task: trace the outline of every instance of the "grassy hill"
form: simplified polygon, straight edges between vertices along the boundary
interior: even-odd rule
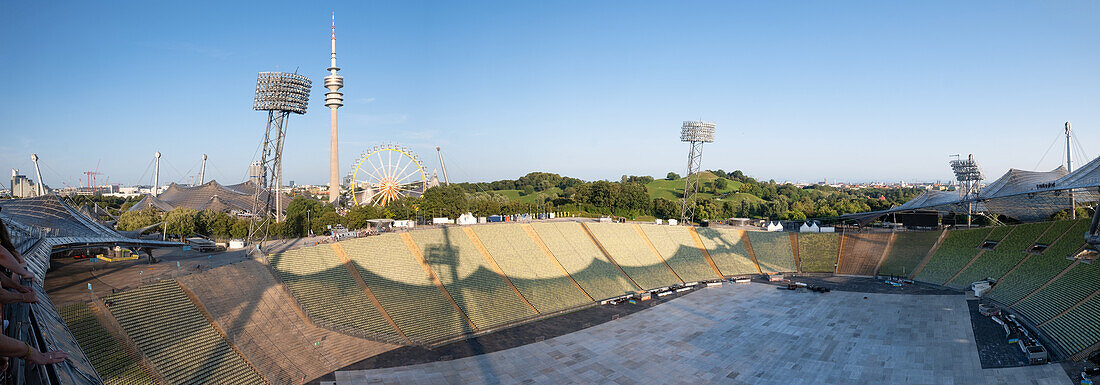
[[[512,201],[517,201],[523,203],[534,203],[537,197],[543,196],[556,197],[563,191],[560,188],[554,187],[542,192],[536,192],[532,194],[522,195],[522,190],[496,190],[492,192],[503,195]]]
[[[668,180],[662,179],[651,182],[646,185],[648,191],[651,199],[659,197],[674,201],[681,199],[685,181],[683,177],[675,180]],[[754,199],[759,201],[761,199],[748,194],[740,193],[730,194],[740,189],[741,183],[727,179],[727,187],[718,191],[719,198],[729,195],[729,199],[739,202],[744,199]],[[701,184],[697,198],[715,198],[715,194],[711,192],[705,187],[708,182],[712,183],[721,177],[709,172],[703,172],[699,175]]]

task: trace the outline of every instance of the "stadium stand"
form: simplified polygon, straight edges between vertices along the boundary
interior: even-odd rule
[[[538,314],[519,297],[489,263],[466,233],[461,228],[443,228],[412,231],[410,235],[417,245],[426,262],[461,309],[478,329],[483,330],[533,317]]]
[[[540,314],[551,313],[592,303],[561,267],[551,257],[546,255],[534,241],[519,225],[509,224],[497,224],[471,227],[485,246],[489,253],[527,301],[531,303]]]
[[[107,385],[150,385],[158,383],[146,368],[141,363],[141,359],[122,344],[100,321],[89,304],[85,303],[80,303],[62,307],[59,312],[65,323],[79,343],[81,348],[91,362],[96,371]]]
[[[726,276],[741,276],[761,273],[757,263],[748,252],[743,243],[745,231],[717,228],[698,228],[697,232],[718,268]]]
[[[801,272],[808,273],[831,273],[836,270],[839,250],[839,235],[835,233],[800,233],[797,235],[799,248],[799,256],[801,264]]]
[[[1048,230],[1041,236],[1039,242],[1050,245],[1041,254],[1030,254],[1020,265],[1000,279],[987,296],[1005,305],[1011,305],[1038,289],[1069,267],[1074,262],[1066,258],[1084,245],[1084,239],[1073,235],[1085,233],[1089,223],[1086,219],[1077,221],[1062,221],[1054,222]]]
[[[1039,329],[1052,338],[1070,355],[1085,353],[1086,349],[1100,342],[1100,319],[1100,296],[1094,294],[1082,303],[1064,314],[1039,327]],[[1084,358],[1079,356],[1072,358],[1077,359]]]
[[[1068,308],[1081,301],[1100,288],[1100,263],[1074,263],[1065,273],[1039,290],[1029,295],[1013,306],[1011,308],[1025,315],[1028,319],[1037,324],[1043,324]]]
[[[886,249],[891,233],[877,233],[847,233],[843,235],[842,248],[837,269],[837,274],[872,276]]]
[[[364,291],[355,281],[329,245],[321,245],[283,252],[269,257],[270,264],[306,313],[317,324],[365,337],[382,341],[398,343],[403,341],[371,302]]]
[[[585,224],[614,260],[642,289],[652,289],[681,283],[669,266],[664,263],[657,254],[647,246],[639,234],[632,226],[607,223],[591,223]]]
[[[1000,242],[1011,232],[1012,232],[1015,226],[996,226],[992,227],[990,232],[987,236],[985,240],[990,241]]]
[[[938,231],[910,231],[908,232],[900,232],[895,235],[895,239],[877,273],[881,275],[891,275],[908,277],[926,257],[942,232]]]
[[[420,343],[429,343],[468,332],[475,331],[466,319],[437,286],[397,233],[347,240],[340,243],[379,302],[409,339]]]
[[[317,327],[311,324],[265,265],[250,259],[237,263],[212,269],[199,274],[192,274],[179,278],[179,283],[192,292],[226,336],[269,382],[276,385],[299,384],[313,380],[330,372],[380,353],[398,347],[395,345],[367,340]]]
[[[790,235],[788,233],[780,232],[747,231],[750,246],[761,271],[766,273],[771,272],[795,272],[797,269],[794,258],[790,240]]]
[[[965,289],[973,282],[988,278],[999,279],[1028,255],[1026,251],[1050,226],[1051,222],[1038,222],[1013,226],[1013,230],[997,244],[993,250],[987,250],[977,259],[948,282],[947,286],[957,289]]]
[[[954,276],[981,251],[978,247],[990,232],[990,228],[981,228],[977,229],[953,230],[948,232],[945,239],[932,257],[917,273],[914,279],[919,281],[941,285]]]
[[[105,299],[109,310],[129,337],[149,359],[161,375],[171,384],[262,384],[267,383],[253,367],[219,334],[175,281],[168,280],[112,295]]]
[[[535,223],[530,226],[555,257],[587,294],[597,301],[622,295],[640,289],[632,284],[629,278],[608,260],[588,236],[581,224],[570,222],[552,222],[548,223]]]
[[[647,225],[635,225],[641,228],[646,236],[668,264],[677,274],[683,280],[687,282],[695,282],[719,278],[721,278],[707,262],[703,254],[695,244],[687,226],[662,226],[646,224]]]

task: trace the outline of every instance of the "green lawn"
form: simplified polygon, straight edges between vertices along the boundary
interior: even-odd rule
[[[684,188],[685,182],[684,178],[673,180],[660,179],[646,184],[651,199],[659,197],[674,201],[680,200]],[[726,189],[719,190],[719,198],[736,191],[740,188],[741,183],[736,181],[728,180],[728,184]],[[709,172],[704,172],[700,174],[700,181],[704,183],[713,181],[720,178],[714,174]],[[714,193],[700,191],[696,196],[699,198],[716,198]],[[747,196],[760,200],[757,197],[741,193],[734,194],[743,197],[735,200],[739,202]],[[700,186],[701,190],[704,186]]]
[[[518,201],[522,203],[535,203],[536,198],[542,196],[556,197],[563,191],[557,187],[553,187],[548,190],[527,195],[521,196],[521,190],[494,190],[491,192],[500,194],[512,201]]]

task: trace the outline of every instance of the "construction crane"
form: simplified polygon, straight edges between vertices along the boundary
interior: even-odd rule
[[[87,171],[83,173],[87,176],[87,186],[91,189],[93,194],[97,191],[96,180],[96,176],[102,174],[98,170],[101,162],[101,158],[97,163],[96,169],[93,171]]]

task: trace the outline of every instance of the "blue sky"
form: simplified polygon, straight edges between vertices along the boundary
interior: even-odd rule
[[[323,4],[194,2],[2,2],[0,11],[0,168],[32,172],[30,153],[39,153],[47,185],[79,185],[83,171],[98,168],[113,183],[150,183],[152,153],[163,152],[162,180],[183,182],[197,174],[201,153],[209,154],[208,176],[229,183],[243,180],[263,134],[265,115],[250,109],[257,71],[298,71],[315,81],[308,114],[292,118],[284,152],[286,180],[324,184],[328,174],[328,115],[321,85],[328,62],[329,13],[336,10],[339,64],[345,79],[345,106],[340,109],[341,174],[347,173],[360,152],[379,143],[401,143],[419,153],[429,171],[438,167],[433,147],[442,146],[451,180],[496,180],[544,170],[587,179],[617,179],[621,174],[660,175],[685,169],[687,146],[677,141],[680,122],[702,118],[719,123],[716,142],[705,147],[704,168],[740,169],[760,178],[782,180],[947,180],[949,154],[974,153],[989,175],[1013,168],[1057,167],[1062,149],[1056,146],[1039,162],[1069,120],[1089,157],[1100,155],[1100,49],[1100,2],[500,2],[332,2]]]

